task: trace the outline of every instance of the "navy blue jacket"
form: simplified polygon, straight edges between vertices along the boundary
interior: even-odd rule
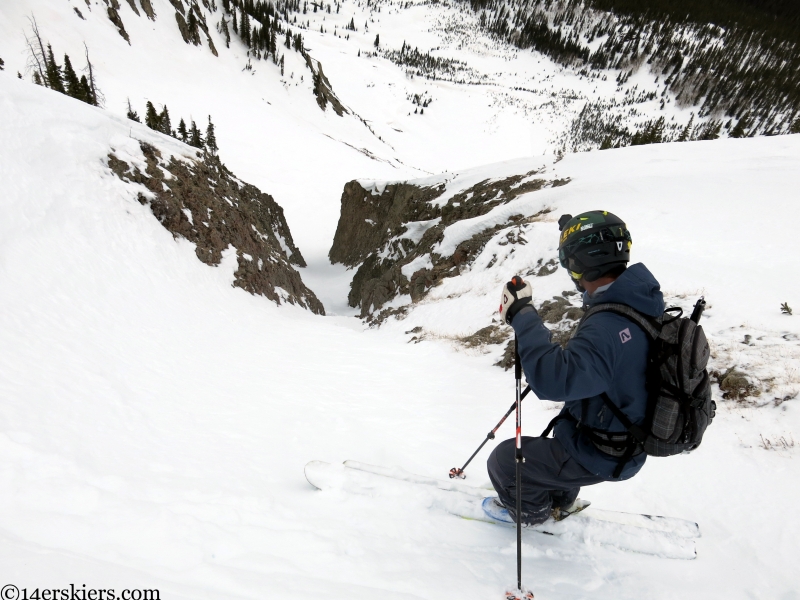
[[[633,423],[640,424],[644,421],[647,401],[645,374],[649,339],[643,330],[626,318],[609,312],[599,313],[586,320],[564,349],[550,341],[552,336],[535,310],[523,310],[513,318],[512,325],[517,335],[520,358],[526,379],[538,398],[565,402],[565,408],[577,419],[581,419],[581,399],[590,398],[586,423],[590,427],[615,432],[626,432],[625,428],[604,404],[600,395],[605,392]],[[592,298],[584,293],[584,302],[589,306],[601,303],[623,303],[647,315],[658,317],[664,312],[664,302],[659,283],[642,263],[629,266],[608,289]],[[555,427],[554,435],[578,463],[597,476],[611,479],[619,460],[600,451],[587,439],[579,434],[574,423],[562,418]],[[629,460],[619,479],[627,479],[638,473],[647,456],[643,453]]]

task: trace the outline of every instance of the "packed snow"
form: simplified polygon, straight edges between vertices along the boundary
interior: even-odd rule
[[[702,533],[693,562],[626,553],[582,541],[526,537],[522,580],[540,598],[797,598],[800,587],[795,557],[800,521],[788,508],[800,485],[797,457],[800,324],[778,310],[781,303],[800,306],[792,214],[800,177],[800,136],[651,146],[571,155],[556,163],[547,141],[562,115],[544,115],[532,126],[530,114],[487,101],[494,88],[412,79],[384,59],[354,57],[371,46],[376,27],[350,40],[302,31],[344,104],[372,123],[376,136],[358,119],[319,111],[302,64],[289,65],[283,81],[263,62],[247,73],[242,47],[228,49],[211,28],[220,58],[177,38],[168,0],[151,0],[159,17],[154,23],[119,4],[133,45],[126,45],[106,16],[104,4],[50,1],[3,3],[0,21],[0,173],[0,583],[27,588],[158,588],[163,598],[497,599],[515,579],[515,531],[460,518],[411,498],[314,490],[302,476],[306,462],[356,460],[441,478],[466,459],[514,399],[513,376],[493,366],[495,355],[464,351],[448,341],[491,323],[501,282],[538,259],[554,257],[558,214],[605,207],[625,218],[634,235],[633,254],[656,274],[669,298],[688,306],[702,293],[710,303],[706,319],[718,364],[737,365],[758,379],[764,392],[754,402],[723,401],[701,449],[689,456],[652,460],[632,481],[588,487],[581,494],[599,508],[670,516],[699,522]],[[553,209],[524,233],[529,242],[488,269],[488,258],[436,288],[402,320],[369,330],[345,306],[351,272],[323,261],[335,231],[342,185],[350,179],[399,180],[426,175],[430,181],[494,178],[543,166],[570,184],[525,195],[474,222]],[[231,250],[216,269],[197,261],[192,244],[170,234],[105,165],[111,147],[135,158],[138,139],[151,140],[179,157],[188,147],[121,118],[129,95],[141,113],[145,97],[179,115],[214,116],[223,159],[236,175],[270,193],[285,208],[293,236],[311,265],[301,273],[334,316],[318,317],[296,307],[276,305],[231,286],[236,260]],[[15,78],[24,63],[22,30],[31,8],[57,51],[80,57],[85,39],[93,53],[109,109],[97,109]],[[447,9],[427,4],[393,15],[394,28],[379,29],[383,44],[437,47],[451,30],[427,24]],[[523,430],[536,435],[552,416],[555,405],[530,398],[524,404]],[[537,302],[570,288],[568,278],[561,272],[535,280]],[[407,92],[430,89],[435,101],[422,116],[410,114]],[[467,471],[469,485],[485,488],[488,445]],[[429,342],[407,344],[416,325],[437,334]],[[531,69],[553,67],[531,55],[517,55]],[[461,168],[506,161],[465,174]],[[497,439],[512,435],[508,422]],[[86,22],[72,12],[81,5]]]

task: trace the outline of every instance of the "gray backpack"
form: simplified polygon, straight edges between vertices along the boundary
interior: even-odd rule
[[[661,317],[655,318],[643,314],[624,304],[607,303],[594,306],[585,313],[580,323],[600,312],[612,312],[628,319],[640,327],[651,338],[646,378],[648,401],[645,422],[641,425],[634,425],[606,393],[602,395],[604,403],[627,430],[628,434],[614,434],[578,425],[582,432],[601,450],[620,459],[614,478],[619,477],[625,464],[634,455],[644,451],[647,455],[661,457],[690,452],[698,447],[708,426],[715,415],[716,405],[712,399],[709,376],[706,368],[710,353],[708,342],[699,321],[705,306],[704,298],[700,298],[695,306],[692,316],[688,318],[682,316],[682,309],[676,307],[667,309]]]

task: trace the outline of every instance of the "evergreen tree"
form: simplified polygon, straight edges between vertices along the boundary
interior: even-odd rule
[[[56,62],[53,54],[52,47],[48,43],[48,55],[46,63],[46,69],[47,83],[50,88],[61,93],[66,93],[63,83],[63,78],[60,66]]]
[[[82,77],[81,81],[85,88],[88,99],[88,103],[98,107],[103,99],[103,94],[98,88],[93,73],[93,66],[89,57],[88,48],[84,42],[85,52],[85,57],[87,65],[83,71],[88,71],[89,78]]]
[[[286,32],[285,45],[286,49],[291,49],[291,31],[287,28]]]
[[[235,7],[232,11],[232,24],[234,32],[238,35],[239,31],[238,24]]]
[[[173,132],[171,128],[171,122],[167,106],[165,104],[158,118],[159,122],[159,131],[167,135],[173,135]]]
[[[240,28],[242,39],[246,46],[251,47],[251,35],[249,15],[243,9],[242,13],[241,18]]]
[[[222,30],[222,35],[224,36],[226,44],[226,48],[230,48],[230,40],[231,36],[228,27],[227,20],[223,17],[221,26]]]
[[[374,46],[377,50],[379,47],[380,42],[379,38],[379,34],[377,34],[374,42]]]
[[[196,123],[192,119],[189,134],[189,139],[188,144],[197,148],[202,148],[204,142],[201,133],[197,127]]]
[[[678,142],[684,142],[690,139],[691,135],[694,117],[694,114],[692,113],[690,120],[677,139]]]
[[[186,143],[188,139],[188,133],[185,122],[183,118],[181,118],[177,129],[178,137],[182,142]]]
[[[4,70],[4,62],[2,58],[0,58],[0,71]]]
[[[208,117],[208,124],[206,132],[206,139],[205,143],[208,150],[212,155],[217,155],[218,148],[215,133],[215,129],[212,121],[210,115]]]
[[[85,101],[91,105],[98,105],[92,100],[93,96],[91,86],[85,75],[81,75],[80,84],[86,99]]]
[[[740,138],[747,137],[746,129],[749,125],[749,115],[746,114],[739,120],[729,135],[732,138]]]
[[[138,113],[132,108],[129,98],[127,101],[127,118],[133,121],[141,123]]]
[[[152,102],[148,100],[146,104],[146,109],[145,122],[146,126],[156,131],[160,131],[160,124],[158,114]]]
[[[33,80],[36,85],[42,86],[45,84],[44,83],[38,71],[34,71],[33,74]]]
[[[790,128],[790,133],[795,134],[800,133],[800,118],[799,118],[794,121]]]
[[[280,62],[280,68],[281,76],[284,76],[284,66],[285,68],[284,59],[284,55],[281,55]]]
[[[65,54],[64,59],[64,81],[66,85],[66,94],[74,98],[89,103],[89,98],[85,95],[85,90],[77,76],[72,66],[68,55]]]

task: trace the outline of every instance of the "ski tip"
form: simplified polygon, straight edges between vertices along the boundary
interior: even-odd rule
[[[323,461],[313,460],[304,465],[304,474],[308,483],[315,488],[319,490],[322,490],[326,481],[325,473],[330,464]]]

